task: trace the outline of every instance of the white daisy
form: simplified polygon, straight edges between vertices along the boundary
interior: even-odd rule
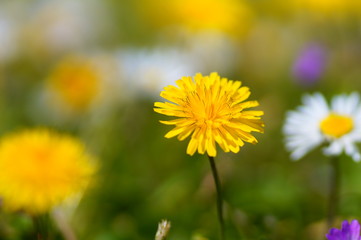
[[[132,92],[136,94],[144,94],[158,97],[160,92],[164,86],[172,84],[174,79],[178,79],[185,75],[191,76],[195,74],[197,69],[198,63],[191,55],[181,49],[175,48],[155,48],[150,50],[142,49],[129,49],[119,50],[118,54],[119,70],[123,77],[127,88]]]
[[[22,38],[23,44],[28,49],[24,49],[38,56],[40,53],[53,54],[57,55],[84,49],[94,44],[108,34],[109,21],[106,20],[110,18],[106,14],[106,7],[101,1],[89,0],[39,0],[29,8],[28,7],[23,27]]]
[[[352,157],[354,161],[361,161],[361,156],[357,147],[356,143],[361,141],[361,106],[359,94],[354,92],[349,95],[345,94],[339,95],[334,97],[331,102],[331,106],[328,105],[323,95],[319,93],[315,93],[311,95],[305,95],[302,99],[303,105],[299,106],[296,111],[288,111],[287,118],[283,130],[286,137],[286,148],[291,152],[291,159],[296,160],[301,158],[310,151],[321,144],[326,143],[326,147],[323,148],[324,155],[333,156],[339,155],[343,152]]]
[[[13,1],[0,1],[0,64],[5,63],[12,60],[17,57],[17,55],[19,52],[19,46],[20,48],[19,42],[21,26],[20,21],[21,23],[21,17],[23,12],[22,8],[28,6],[24,3],[21,3]]]

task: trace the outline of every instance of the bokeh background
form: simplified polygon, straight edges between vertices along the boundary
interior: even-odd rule
[[[152,111],[154,102],[161,100],[159,94],[163,87],[173,83],[182,76],[192,76],[199,71],[205,75],[216,71],[223,77],[240,81],[252,89],[251,99],[260,101],[258,109],[264,111],[265,133],[255,136],[260,140],[258,145],[246,144],[238,154],[219,154],[216,159],[224,191],[227,231],[230,239],[325,239],[325,221],[330,170],[328,159],[316,150],[300,161],[292,162],[284,147],[282,128],[286,112],[300,104],[303,93],[320,91],[329,99],[334,94],[361,91],[361,0],[137,0],[133,1],[119,0],[22,0],[12,1],[0,0],[0,135],[21,129],[44,126],[79,137],[98,158],[99,171],[92,186],[75,206],[66,210],[66,217],[79,239],[96,240],[130,239],[138,240],[153,239],[160,219],[169,219],[172,223],[169,240],[190,240],[218,239],[218,230],[213,180],[207,158],[201,155],[187,156],[185,152],[187,143],[162,137],[171,128],[157,122],[164,117]],[[341,164],[342,178],[339,220],[355,218],[361,220],[361,166],[343,155]],[[13,214],[0,212],[0,239],[25,239],[33,227],[29,218],[21,213]]]

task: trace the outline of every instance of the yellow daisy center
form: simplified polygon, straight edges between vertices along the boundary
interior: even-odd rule
[[[330,115],[323,120],[320,124],[320,128],[323,134],[336,138],[338,138],[348,133],[353,129],[354,125],[353,120],[352,118],[348,116],[331,113]]]

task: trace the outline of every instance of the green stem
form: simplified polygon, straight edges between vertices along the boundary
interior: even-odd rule
[[[328,210],[327,222],[328,228],[329,229],[334,226],[334,221],[338,211],[339,206],[340,194],[340,168],[339,157],[333,157],[330,159],[331,163],[330,184]]]
[[[36,239],[39,240],[49,240],[49,233],[48,224],[46,216],[42,215],[37,215],[39,216],[33,216],[33,221],[35,228]]]
[[[217,209],[218,219],[220,226],[220,238],[221,240],[225,240],[225,226],[223,216],[223,200],[221,186],[217,170],[214,159],[214,157],[208,156],[212,171],[213,178],[215,183],[217,195]]]

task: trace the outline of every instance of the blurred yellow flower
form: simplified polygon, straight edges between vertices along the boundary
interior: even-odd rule
[[[64,59],[57,65],[48,78],[48,84],[50,89],[56,96],[60,100],[74,110],[79,111],[88,109],[100,92],[101,78],[100,73],[94,65],[93,62],[88,59],[77,56],[71,56]]]
[[[83,144],[77,140],[69,136],[63,135],[44,129],[37,129],[35,130],[29,130],[5,136],[0,142],[0,167],[1,171],[0,180],[0,195],[3,201],[4,208],[13,211],[20,210],[24,210],[32,214],[38,214],[46,212],[71,196],[80,192],[86,187],[95,169],[91,156],[86,153]]]
[[[210,156],[216,156],[216,141],[225,152],[231,151],[237,153],[244,144],[244,141],[256,144],[257,142],[256,138],[250,134],[252,131],[259,132],[263,132],[264,123],[259,118],[263,115],[263,111],[255,111],[245,110],[259,105],[258,101],[245,101],[250,95],[249,87],[241,87],[241,81],[232,81],[225,78],[221,78],[217,73],[211,73],[209,76],[195,75],[194,80],[190,77],[183,77],[175,82],[179,87],[171,86],[165,87],[160,96],[174,103],[164,102],[156,102],[154,110],[159,113],[169,116],[179,117],[173,120],[160,122],[169,125],[175,125],[175,128],[165,135],[167,139],[178,135],[178,139],[182,141],[192,134],[191,139],[188,145],[187,153],[193,155],[197,150],[201,154],[207,153]]]
[[[148,9],[144,14],[151,21],[159,25],[176,26],[182,26],[192,31],[205,30],[216,30],[229,33],[244,33],[252,23],[253,13],[245,1],[241,0],[174,0],[170,1],[156,0],[155,1],[143,0],[141,9]],[[149,6],[144,8],[144,4]],[[153,9],[150,12],[149,9]]]

